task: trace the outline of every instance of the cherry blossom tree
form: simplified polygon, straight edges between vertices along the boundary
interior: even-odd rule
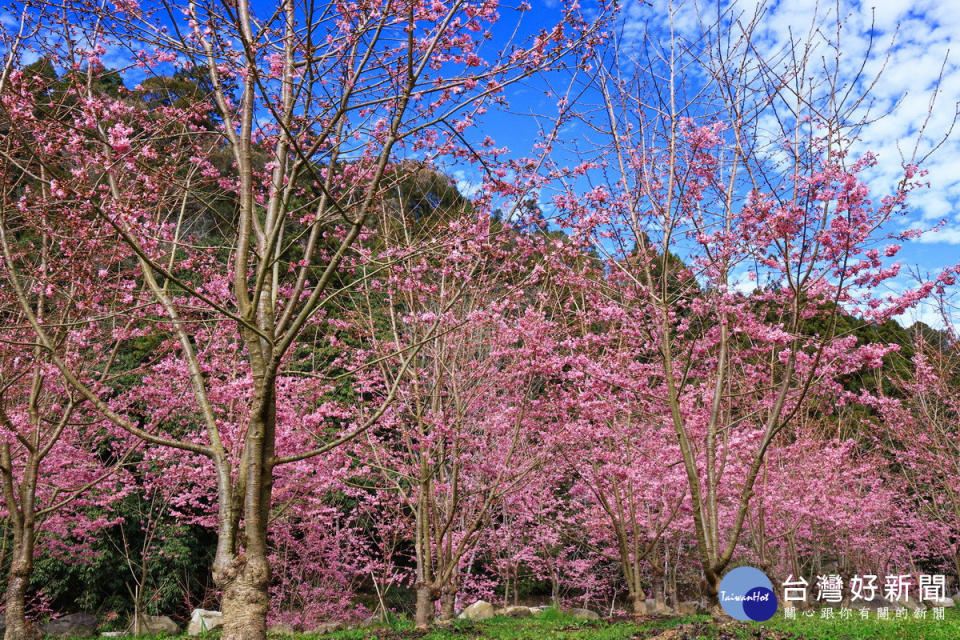
[[[912,358],[910,372],[895,379],[893,393],[875,400],[886,431],[878,441],[889,454],[897,470],[896,474],[904,479],[918,511],[919,538],[935,548],[926,550],[933,557],[947,557],[960,581],[960,537],[957,526],[960,521],[960,487],[957,482],[960,459],[956,433],[959,404],[956,388],[958,359],[956,331],[953,322],[954,314],[944,290],[955,282],[955,273],[947,271],[933,283],[939,291],[937,301],[945,327],[939,331],[915,332],[915,352]]]
[[[91,412],[87,402],[65,381],[33,334],[23,329],[22,315],[9,295],[5,295],[0,357],[0,478],[2,485],[2,508],[13,538],[4,601],[6,638],[20,640],[38,635],[26,618],[26,605],[38,544],[75,544],[74,557],[83,558],[84,538],[111,522],[104,509],[90,510],[95,505],[105,506],[124,497],[132,488],[126,485],[122,468],[133,451],[96,412]],[[108,344],[95,344],[100,333],[93,327],[59,311],[56,297],[45,289],[35,290],[30,302],[55,339],[56,354],[76,367],[92,372],[103,369],[97,380],[102,384],[111,370],[109,362],[114,353]],[[33,266],[45,269],[43,256]]]
[[[907,195],[920,179],[916,165],[906,161],[901,181],[875,202],[861,176],[877,161],[871,154],[852,155],[852,143],[862,119],[863,93],[840,102],[829,99],[840,89],[831,83],[830,67],[816,69],[811,53],[817,41],[791,43],[798,56],[765,61],[750,44],[756,17],[724,15],[716,25],[706,25],[693,45],[669,25],[664,44],[648,54],[654,73],[634,64],[617,41],[607,56],[597,54],[598,73],[588,82],[599,109],[582,112],[580,122],[605,135],[590,151],[580,146],[579,180],[569,179],[552,201],[572,239],[604,258],[608,276],[597,281],[598,297],[610,299],[623,319],[608,329],[645,337],[628,345],[633,361],[652,362],[656,388],[665,402],[664,418],[675,434],[690,496],[704,591],[718,616],[717,585],[736,552],[769,448],[826,383],[859,368],[876,368],[891,348],[836,334],[836,318],[844,310],[880,320],[904,309],[925,294],[919,289],[894,300],[872,295],[880,284],[896,275],[899,267],[883,262],[897,254],[900,244],[877,248],[884,223],[905,210]],[[697,80],[691,69],[717,80],[718,92],[686,93],[687,83]],[[774,134],[759,135],[760,118],[780,125]]]
[[[13,141],[6,149],[0,181],[0,242],[4,246],[0,301],[0,464],[3,507],[13,538],[5,598],[6,638],[20,640],[37,635],[24,616],[37,548],[45,536],[48,547],[57,538],[80,545],[74,556],[82,559],[84,534],[111,523],[102,509],[97,517],[86,512],[96,503],[107,506],[125,495],[122,468],[135,448],[104,419],[62,373],[56,363],[67,363],[72,371],[82,371],[97,392],[108,391],[118,373],[119,341],[111,334],[111,295],[90,291],[74,280],[91,269],[87,254],[71,251],[67,238],[45,233],[46,226],[63,228],[59,209],[52,207],[37,219],[31,219],[36,203],[47,203],[58,197],[50,185],[48,169]],[[0,81],[5,108],[13,108],[16,99],[5,92],[18,74],[12,70],[15,46],[7,54]],[[44,89],[27,78],[19,89],[21,97],[31,99]],[[119,260],[120,253],[108,250],[99,253],[104,265]],[[29,322],[43,327],[45,339],[38,339]]]
[[[280,453],[277,443],[278,385],[306,331],[324,333],[325,309],[353,278],[361,278],[355,244],[371,220],[371,212],[393,186],[385,177],[398,155],[429,149],[448,155],[461,145],[462,133],[506,87],[589,42],[593,32],[571,2],[557,23],[526,39],[490,49],[483,45],[500,18],[495,2],[306,3],[284,0],[271,9],[242,1],[224,13],[215,3],[190,3],[181,16],[124,3],[116,12],[76,4],[65,23],[56,11],[32,15],[37,32],[24,46],[41,48],[55,67],[69,70],[62,95],[71,102],[69,111],[44,109],[51,89],[32,86],[14,52],[4,75],[5,128],[16,133],[17,149],[4,151],[11,166],[24,153],[40,168],[45,201],[25,193],[17,205],[36,219],[58,209],[72,225],[70,236],[92,240],[84,249],[96,255],[95,245],[122,247],[133,265],[126,304],[114,312],[165,323],[183,360],[202,427],[199,439],[145,429],[113,409],[86,374],[58,356],[52,360],[72,387],[112,422],[153,445],[172,447],[206,460],[215,472],[218,542],[212,576],[223,592],[226,638],[264,638],[270,579],[267,543],[275,468],[324,453],[375,424],[392,397],[366,420],[296,451]],[[205,89],[197,100],[142,109],[133,101],[97,92],[105,52],[125,50],[145,73],[160,73],[164,65],[202,73]],[[240,360],[247,373],[245,422],[235,440],[217,417],[211,371],[204,371],[195,338],[208,323],[231,323],[242,349]],[[9,258],[13,241],[4,241],[7,277],[40,344],[48,350],[55,340],[25,300],[29,286]],[[203,239],[189,233],[204,218],[219,230]],[[101,286],[93,278],[83,286]]]
[[[547,324],[526,296],[538,285],[537,257],[542,249],[542,238],[494,221],[487,210],[470,211],[435,211],[419,220],[429,231],[416,233],[385,220],[380,225],[377,260],[393,262],[392,273],[366,279],[362,307],[369,334],[378,335],[377,323],[382,324],[382,341],[369,355],[379,374],[369,382],[383,396],[396,389],[396,400],[364,442],[370,449],[357,455],[382,478],[379,483],[395,491],[410,519],[416,568],[417,627],[429,625],[439,599],[442,619],[453,617],[462,564],[472,554],[504,497],[521,488],[539,463],[531,425],[544,418],[538,400],[537,383],[551,364]],[[438,251],[421,244],[425,232],[430,237],[438,235],[457,239]]]
[[[590,347],[582,345],[575,349],[582,355],[593,354],[579,359],[577,384],[569,388],[560,402],[566,409],[560,452],[576,482],[572,492],[585,495],[588,502],[598,508],[612,537],[634,616],[646,615],[647,585],[659,605],[663,607],[664,587],[663,562],[657,562],[664,533],[677,524],[686,494],[679,449],[664,424],[665,408],[659,400],[657,390],[646,385],[659,377],[648,365],[631,360],[631,351],[620,347],[626,339],[625,334],[610,332],[611,343],[600,345],[595,339]],[[604,322],[588,311],[598,307],[588,303],[583,321]],[[646,575],[651,568],[654,575]]]

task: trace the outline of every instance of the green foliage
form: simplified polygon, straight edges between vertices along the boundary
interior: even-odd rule
[[[515,619],[499,617],[483,622],[456,620],[449,627],[433,629],[425,635],[414,632],[412,622],[394,625],[390,630],[346,630],[322,636],[302,636],[327,640],[371,640],[375,638],[401,640],[420,638],[427,640],[536,640],[545,639],[568,640],[619,640],[653,638],[666,630],[685,624],[685,633],[677,638],[717,639],[750,638],[785,640],[789,638],[813,640],[892,640],[896,639],[937,640],[954,640],[960,636],[960,615],[949,613],[944,621],[906,619],[885,621],[852,619],[845,621],[814,618],[788,621],[779,616],[766,623],[735,624],[721,628],[711,624],[707,615],[682,618],[664,618],[638,623],[627,621],[582,621],[554,609],[530,619]]]
[[[765,623],[752,625],[782,630],[818,640],[899,640],[903,639],[920,640],[954,640],[960,637],[960,614],[947,610],[946,620],[932,620],[932,612],[928,611],[926,620],[916,620],[911,617],[901,619],[877,620],[874,613],[870,620],[863,620],[856,616],[848,620],[823,620],[816,616],[808,618],[800,615],[797,620],[786,620],[780,615]]]
[[[679,619],[671,620],[665,619],[637,624],[625,621],[611,622],[578,620],[567,614],[555,611],[551,614],[543,613],[534,618],[515,619],[499,616],[491,620],[480,622],[465,620],[454,620],[449,626],[436,628],[423,636],[414,630],[412,622],[408,621],[396,626],[390,632],[362,629],[342,631],[322,636],[311,636],[327,640],[371,640],[375,638],[403,640],[417,638],[428,640],[479,640],[484,639],[521,640],[547,639],[566,640],[624,640],[654,635],[680,623]]]
[[[120,522],[97,533],[90,545],[90,557],[77,562],[68,562],[64,558],[40,555],[36,562],[32,588],[43,593],[50,599],[53,610],[62,612],[77,611],[95,612],[109,623],[124,626],[134,611],[132,592],[135,582],[127,554],[134,563],[143,561],[141,555],[149,518],[160,518],[158,533],[146,561],[148,569],[144,600],[144,613],[152,615],[169,615],[182,618],[189,615],[190,601],[198,602],[209,586],[208,575],[216,540],[210,531],[201,527],[177,523],[167,514],[150,514],[143,504],[144,495],[133,493],[112,506],[108,517],[124,519]]]

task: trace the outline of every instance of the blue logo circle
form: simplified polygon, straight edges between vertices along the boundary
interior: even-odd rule
[[[761,570],[751,567],[739,567],[729,572],[720,583],[718,596],[722,608],[730,616],[741,621],[767,621],[775,614],[778,604],[771,581]]]
[[[747,593],[746,598],[743,603],[743,609],[746,615],[751,619],[755,621],[766,621],[773,617],[777,609],[777,600],[773,591],[765,587],[756,587]]]

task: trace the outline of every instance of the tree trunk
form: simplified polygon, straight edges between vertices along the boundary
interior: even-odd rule
[[[25,598],[32,571],[32,567],[15,558],[10,570],[8,584],[5,596],[5,621],[6,627],[3,640],[36,640],[40,635],[25,617]]]
[[[455,609],[456,591],[450,584],[442,590],[441,599],[440,620],[450,620],[454,619]]]
[[[434,613],[434,601],[431,588],[427,585],[418,585],[416,591],[416,601],[415,624],[416,629],[427,629],[432,621]]]
[[[266,618],[269,607],[270,570],[268,558],[267,532],[272,498],[276,413],[275,379],[270,374],[258,380],[257,370],[262,371],[262,363],[256,364],[262,353],[249,345],[258,345],[255,339],[248,339],[248,352],[253,363],[255,385],[252,414],[245,440],[241,471],[242,501],[242,512],[235,508],[231,509],[231,516],[222,520],[218,543],[218,555],[214,564],[214,581],[222,590],[223,640],[266,640]],[[241,512],[243,516],[243,533],[242,544],[235,538],[239,522],[236,517]],[[225,500],[221,508],[229,509],[233,506]]]
[[[263,640],[266,636],[266,617],[269,605],[269,566],[265,556],[258,554],[255,556],[238,557],[220,579],[223,591],[222,603],[223,625],[222,640]]]
[[[630,595],[632,606],[632,612],[635,617],[640,618],[648,614],[644,595],[641,591]]]
[[[15,539],[5,596],[5,625],[4,640],[35,640],[42,636],[25,617],[25,606],[26,594],[32,577],[33,567],[33,555],[35,535],[32,512],[24,518],[26,522],[21,521],[22,530],[15,532]]]
[[[712,572],[708,572],[703,581],[704,590],[704,594],[708,611],[714,623],[719,624],[730,623],[734,619],[726,613],[720,604],[719,597],[719,585],[721,580],[720,576]]]
[[[662,573],[655,573],[653,580],[653,597],[655,601],[655,607],[658,614],[665,610],[666,606],[665,597],[664,579]]]

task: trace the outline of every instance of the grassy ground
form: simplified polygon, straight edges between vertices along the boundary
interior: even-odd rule
[[[960,614],[947,609],[945,620],[935,620],[930,617],[923,620],[910,619],[868,620],[823,620],[815,618],[803,618],[795,620],[785,620],[779,615],[763,625],[767,627],[789,632],[801,637],[819,640],[913,640],[960,640]]]
[[[780,615],[765,623],[737,624],[718,627],[711,624],[706,616],[656,619],[640,623],[629,621],[581,621],[551,610],[538,617],[518,620],[499,617],[484,622],[456,621],[448,627],[435,629],[425,634],[413,631],[411,623],[401,620],[386,628],[342,631],[321,636],[297,636],[306,640],[498,640],[651,640],[741,640],[960,640],[960,614],[948,611],[945,620],[918,619],[862,620],[856,617],[849,620],[822,620],[818,618],[786,620]]]

